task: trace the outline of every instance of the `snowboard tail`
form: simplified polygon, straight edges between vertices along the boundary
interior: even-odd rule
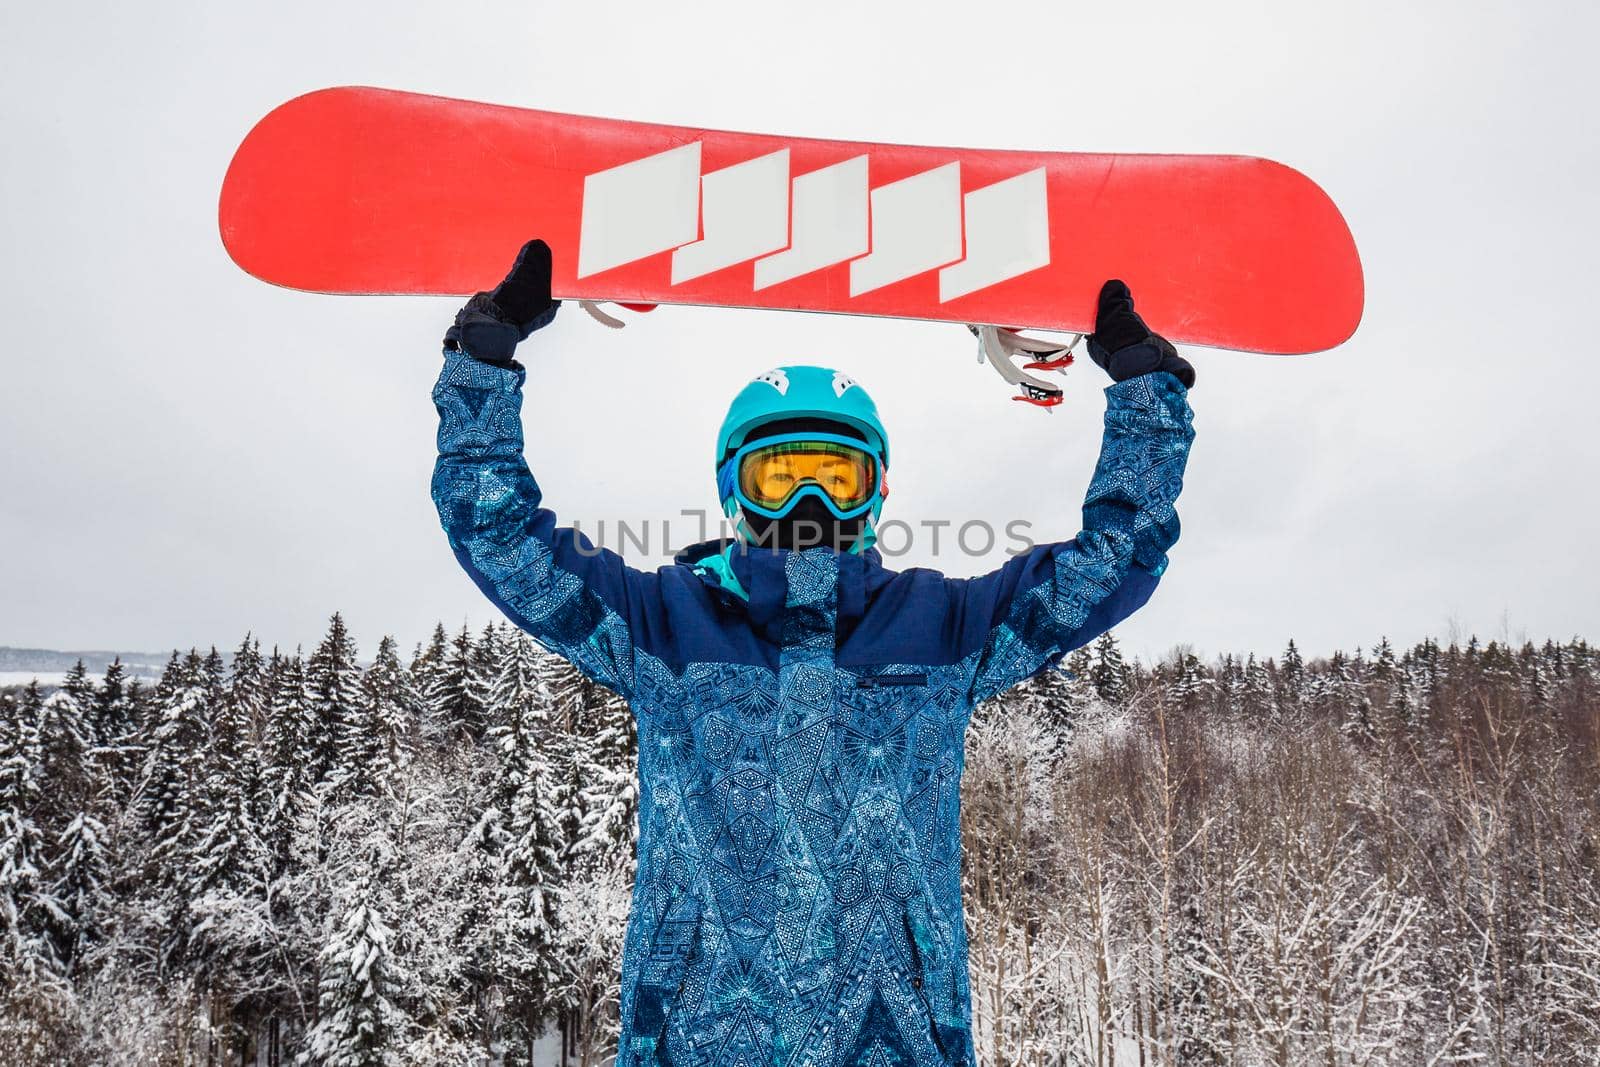
[[[1083,331],[1091,329],[1099,286],[1108,276],[1127,280],[1149,325],[1174,341],[1267,353],[1302,353],[1332,348],[1352,334],[1362,314],[1363,282],[1356,248],[1338,208],[1309,178],[1279,163],[1245,156],[1095,154],[914,147],[736,133],[568,115],[370,88],[333,88],[292,99],[262,118],[236,151],[223,183],[218,222],[226,250],[242,269],[273,284],[326,293],[465,294],[493,286],[526,238],[541,236],[553,247],[556,297],[806,310]]]

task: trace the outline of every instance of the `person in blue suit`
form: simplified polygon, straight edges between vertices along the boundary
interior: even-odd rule
[[[954,579],[929,569],[889,570],[873,545],[891,459],[888,436],[865,389],[841,371],[803,365],[761,374],[737,395],[715,441],[717,492],[738,536],[692,546],[656,572],[639,571],[556,520],[523,457],[522,395],[527,369],[513,358],[517,344],[554,318],[549,247],[530,241],[498,288],[472,297],[449,331],[433,399],[440,417],[432,496],[455,557],[483,592],[521,629],[629,702],[637,724],[640,790],[637,874],[621,967],[619,1064],[965,1065],[974,1063],[961,884],[959,802],[965,728],[975,705],[1047,668],[1140,608],[1154,592],[1180,528],[1174,508],[1192,438],[1192,367],[1141,321],[1122,282],[1105,284],[1088,352],[1110,374],[1103,443],[1074,538],[1035,546],[987,575]]]

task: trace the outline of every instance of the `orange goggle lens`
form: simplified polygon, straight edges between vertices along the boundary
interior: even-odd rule
[[[737,475],[742,494],[759,507],[777,510],[805,485],[815,485],[823,491],[840,511],[849,512],[867,504],[877,487],[877,466],[875,457],[865,450],[838,443],[814,441],[795,441],[778,443],[754,449],[745,455],[739,463]]]

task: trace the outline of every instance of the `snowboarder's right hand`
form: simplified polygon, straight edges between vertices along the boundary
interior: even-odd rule
[[[1091,358],[1118,382],[1157,370],[1169,371],[1187,387],[1192,387],[1195,380],[1194,368],[1168,341],[1151,331],[1134,309],[1132,296],[1126,284],[1119,279],[1105,281],[1099,296],[1095,330],[1088,338],[1088,350]]]
[[[462,351],[478,361],[506,367],[512,366],[516,344],[553,320],[561,301],[551,298],[552,256],[549,246],[542,239],[532,239],[523,246],[506,278],[491,292],[479,292],[459,311],[445,339],[445,349]]]

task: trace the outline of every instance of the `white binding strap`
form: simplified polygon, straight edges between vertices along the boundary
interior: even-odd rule
[[[579,301],[580,306],[594,319],[609,328],[618,329],[625,327],[626,323],[622,320],[600,309],[599,305],[601,301],[584,299]]]
[[[1004,380],[1036,399],[1062,396],[1060,386],[1025,371],[1012,362],[1012,357],[1021,355],[1037,360],[1050,360],[1071,352],[1082,340],[1083,334],[1077,334],[1066,344],[1025,336],[1014,330],[993,325],[969,324],[968,328],[979,340],[979,362],[987,361]]]

